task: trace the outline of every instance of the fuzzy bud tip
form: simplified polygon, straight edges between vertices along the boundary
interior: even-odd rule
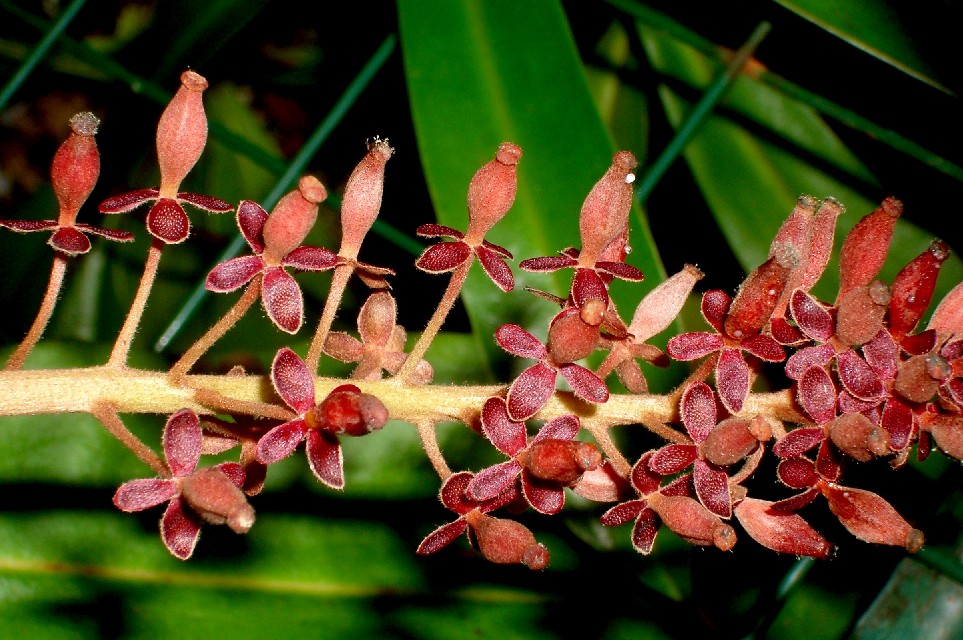
[[[307,201],[314,204],[318,204],[324,201],[327,197],[327,192],[323,184],[314,176],[306,175],[299,179],[298,188],[303,198]]]
[[[191,91],[198,92],[202,92],[208,88],[208,81],[201,75],[191,70],[187,70],[182,73],[180,79],[182,86]]]
[[[85,136],[92,136],[96,135],[100,121],[94,114],[88,111],[75,114],[69,121],[70,128],[75,134]]]
[[[496,156],[496,160],[500,163],[507,166],[516,166],[522,156],[522,150],[518,145],[511,142],[502,142],[499,146]]]

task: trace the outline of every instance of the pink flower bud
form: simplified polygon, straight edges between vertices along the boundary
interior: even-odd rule
[[[299,181],[298,188],[283,196],[271,213],[264,225],[262,233],[265,245],[264,260],[270,266],[279,265],[282,259],[302,243],[315,223],[318,215],[318,205],[326,199],[327,191],[321,182],[313,176],[304,176]]]
[[[768,260],[749,275],[742,284],[730,307],[724,326],[725,331],[730,337],[741,340],[757,334],[766,326],[784,289],[792,264],[782,264],[780,258],[773,257]]]
[[[697,282],[702,279],[703,273],[694,266],[686,264],[683,269],[658,285],[641,300],[634,313],[629,329],[635,343],[644,342],[667,328],[677,317]]]
[[[864,542],[905,547],[908,552],[915,553],[922,548],[924,541],[923,533],[912,527],[890,504],[877,494],[868,491],[824,483],[822,489],[832,512],[853,535]]]
[[[533,443],[519,457],[519,462],[529,470],[533,476],[545,480],[567,484],[577,481],[583,473],[597,468],[602,462],[602,455],[595,445],[585,442],[547,438]]]
[[[388,411],[382,402],[375,396],[363,393],[354,385],[346,384],[336,388],[320,403],[304,416],[309,427],[324,430],[337,435],[362,436],[382,428],[388,420]]]
[[[863,414],[857,413],[848,413],[840,416],[827,423],[830,438],[834,445],[844,453],[854,459],[861,462],[867,462],[877,456],[887,455],[891,452],[889,444],[889,436],[887,432],[875,424]]]
[[[341,212],[342,232],[340,255],[349,260],[356,260],[363,240],[379,213],[382,200],[385,166],[394,151],[386,139],[375,138],[368,146],[368,152],[349,176],[345,189]]]
[[[207,136],[207,120],[202,101],[202,95],[208,86],[206,79],[193,71],[187,70],[181,76],[181,86],[164,111],[159,122],[156,135],[156,141],[161,178],[160,198],[175,198],[182,181],[197,162],[206,144]]]
[[[666,526],[689,543],[702,546],[715,546],[721,550],[728,551],[735,545],[736,539],[735,531],[730,525],[723,523],[720,518],[707,510],[702,504],[687,496],[669,496],[659,493],[653,493],[647,497],[647,504],[660,518]]]
[[[590,267],[595,263],[603,249],[625,229],[632,204],[632,186],[635,176],[630,172],[638,164],[635,156],[627,151],[621,151],[615,154],[611,166],[599,181],[595,184],[583,203],[580,216],[581,252],[579,258],[579,265]]]
[[[598,324],[593,326],[583,321],[577,308],[568,308],[557,314],[550,325],[548,337],[548,349],[556,363],[568,363],[587,357],[595,350],[599,342],[600,333]]]
[[[875,211],[863,217],[849,232],[840,251],[839,261],[840,265],[840,283],[837,301],[841,300],[853,288],[863,285],[867,285],[876,277],[883,265],[888,252],[895,224],[903,210],[903,204],[898,200],[888,196]]]
[[[938,305],[929,322],[927,328],[936,330],[941,335],[952,335],[963,334],[963,283],[959,283],[949,292]]]
[[[706,461],[719,466],[728,466],[740,462],[758,448],[759,442],[752,429],[752,423],[748,420],[740,418],[728,418],[717,424],[698,449]]]
[[[916,355],[899,364],[893,389],[897,393],[904,398],[913,402],[923,403],[928,401],[936,395],[940,382],[930,373],[934,369],[932,365],[937,364],[937,360],[946,360],[937,355]]]
[[[836,225],[838,217],[844,210],[841,204],[833,198],[824,199],[811,222],[810,245],[806,266],[797,286],[807,291],[817,282],[824,272],[832,253]]]
[[[485,235],[497,222],[501,220],[514,203],[517,187],[517,175],[516,166],[522,155],[522,149],[512,142],[505,142],[500,145],[494,159],[483,166],[474,174],[468,189],[469,226],[464,241],[473,246],[480,244]]]
[[[889,287],[877,280],[868,286],[863,285],[853,288],[837,303],[836,336],[845,346],[861,345],[873,339],[882,327],[890,297]]]
[[[925,311],[929,306],[942,263],[949,257],[949,247],[941,240],[934,240],[926,250],[902,269],[894,279],[892,287],[892,296],[889,307],[889,330],[897,342],[914,329]]]
[[[487,515],[476,509],[466,514],[465,518],[471,526],[480,551],[485,558],[496,564],[523,564],[533,570],[542,570],[549,564],[549,551],[536,541],[530,530],[518,522],[496,518]]]
[[[772,502],[745,497],[735,508],[735,514],[740,523],[750,536],[760,544],[769,549],[778,552],[826,559],[831,555],[833,547],[798,514],[771,509]]]
[[[957,460],[963,460],[963,416],[928,412],[924,412],[921,416],[921,428],[930,434],[938,447],[947,455]]]
[[[245,495],[226,474],[216,467],[206,467],[196,471],[191,475],[184,478],[180,481],[181,496],[205,521],[214,524],[227,524],[235,533],[246,533],[254,523],[255,514]]]
[[[70,120],[71,133],[58,149],[53,158],[51,169],[52,185],[60,206],[59,225],[64,226],[71,226],[74,222],[79,209],[87,199],[98,179],[100,168],[100,158],[95,138],[99,121],[91,112],[82,112],[73,116]]]

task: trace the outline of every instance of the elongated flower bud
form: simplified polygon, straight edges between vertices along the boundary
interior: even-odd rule
[[[537,543],[531,531],[521,524],[512,520],[499,519],[482,513],[476,509],[465,515],[466,519],[472,527],[479,549],[484,557],[493,563],[502,564],[523,564],[533,570],[545,569],[549,561],[549,551],[542,545]]]
[[[840,283],[837,301],[841,300],[853,288],[863,285],[867,285],[876,277],[883,265],[888,252],[895,224],[903,210],[903,204],[898,200],[888,196],[876,210],[862,218],[851,230],[847,236],[840,251],[839,261],[840,265]]]
[[[641,343],[666,329],[677,317],[697,282],[703,277],[703,273],[694,266],[686,264],[683,269],[658,285],[641,300],[635,311],[628,330],[633,336],[633,342]]]
[[[161,178],[160,193],[161,198],[174,198],[178,191],[180,184],[199,159],[207,141],[207,120],[202,101],[202,95],[208,86],[207,79],[193,71],[187,70],[181,76],[181,86],[161,116],[157,130],[156,141]]]
[[[736,544],[736,533],[730,525],[726,524],[717,516],[706,509],[702,504],[687,496],[669,496],[659,493],[654,493],[647,497],[648,506],[655,511],[667,527],[691,544],[703,546],[715,546],[721,550],[728,551]]]
[[[889,308],[889,330],[897,341],[914,329],[925,311],[929,306],[941,265],[949,257],[949,247],[941,240],[934,240],[926,250],[902,269],[893,281],[891,298]]]
[[[522,155],[522,149],[512,142],[504,142],[500,146],[494,159],[487,163],[474,174],[468,189],[469,226],[464,240],[470,245],[480,244],[485,234],[499,221],[503,218],[514,202],[517,189],[517,175],[516,166]]]
[[[626,228],[632,203],[632,186],[635,176],[630,172],[638,164],[635,156],[629,151],[619,151],[613,158],[612,164],[599,181],[595,184],[583,203],[580,216],[581,251],[580,256],[580,263],[590,267],[596,261],[601,251]]]
[[[87,199],[98,179],[100,170],[100,158],[95,138],[99,121],[91,112],[82,112],[73,116],[70,120],[71,133],[58,149],[52,161],[51,172],[52,185],[60,206],[59,225],[64,226],[72,225],[80,208]]]
[[[246,533],[254,523],[255,512],[248,502],[246,496],[225,473],[215,467],[206,467],[198,470],[181,481],[181,494],[184,499],[204,520],[213,524],[227,524],[235,533]]]
[[[787,262],[783,262],[777,257],[773,257],[759,267],[746,278],[731,305],[724,325],[725,333],[736,339],[744,339],[757,334],[766,326],[785,287],[788,276],[793,265],[790,257]]]
[[[838,217],[845,209],[838,201],[833,198],[824,199],[811,222],[810,245],[806,267],[798,284],[799,288],[808,291],[820,278],[824,272],[832,253],[836,226]]]
[[[390,147],[387,139],[376,138],[368,147],[368,152],[351,174],[346,184],[341,212],[342,226],[342,239],[340,253],[343,257],[352,260],[356,259],[363,240],[380,212],[383,190],[385,165],[395,151]]]
[[[271,265],[279,264],[282,259],[301,244],[315,223],[318,215],[318,204],[326,199],[327,191],[321,182],[313,176],[304,176],[299,181],[298,188],[283,196],[271,213],[264,225],[262,233],[265,245],[264,259]]]
[[[927,328],[936,330],[940,335],[952,335],[963,334],[963,282],[953,288],[943,299],[939,304],[930,319]]]
[[[587,471],[597,468],[602,463],[602,454],[594,444],[584,442],[546,438],[530,445],[525,453],[520,456],[520,462],[537,478],[566,484],[575,482]]]

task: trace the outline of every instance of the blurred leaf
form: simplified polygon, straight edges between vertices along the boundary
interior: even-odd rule
[[[479,167],[492,158],[499,143],[508,139],[520,145],[525,153],[519,165],[519,190],[514,207],[488,238],[507,247],[519,259],[553,254],[568,246],[578,246],[578,214],[585,195],[609,166],[614,149],[590,96],[582,68],[560,5],[549,0],[521,3],[504,1],[434,3],[417,0],[400,0],[399,15],[409,92],[420,152],[438,222],[464,230],[467,224],[465,196],[470,178]],[[489,353],[495,355],[491,337],[498,325],[508,322],[541,327],[552,311],[520,289],[532,285],[559,295],[568,292],[569,272],[540,277],[516,271],[516,290],[506,297],[478,270],[474,270],[462,294],[476,336]],[[641,268],[654,283],[662,278],[662,268],[643,216],[637,210],[632,222],[632,263]],[[637,291],[615,285],[612,296],[627,310],[640,298]],[[537,25],[538,38],[532,37],[532,25]]]
[[[916,78],[948,93],[953,93],[944,86],[927,63],[919,53],[919,43],[914,41],[907,29],[904,17],[905,8],[885,0],[852,0],[842,3],[831,0],[777,0],[782,6],[854,46]]]

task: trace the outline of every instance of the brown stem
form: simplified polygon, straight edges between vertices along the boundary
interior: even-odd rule
[[[275,404],[260,402],[244,401],[229,397],[210,389],[198,388],[195,392],[195,397],[197,401],[212,409],[230,413],[275,419],[286,422],[295,418],[296,414]]]
[[[209,350],[212,345],[231,329],[253,304],[257,300],[261,290],[263,275],[258,273],[253,280],[249,283],[241,296],[220,320],[216,323],[183,354],[170,370],[169,374],[173,380],[181,380],[195,363]]]
[[[67,256],[59,252],[55,253],[47,288],[36,317],[26,336],[8,360],[4,368],[8,370],[20,369],[36,344],[41,337],[51,317],[61,289],[67,265]]]
[[[165,242],[153,237],[144,270],[139,286],[127,316],[114,344],[112,351],[107,363],[108,367],[122,368],[126,367],[128,355],[138,326],[144,312],[149,295],[158,270],[159,263]]]
[[[585,427],[592,435],[605,455],[619,474],[624,477],[628,477],[631,471],[632,466],[622,454],[613,441],[607,428],[597,425],[590,424]]]
[[[335,267],[330,288],[320,320],[305,360],[308,370],[313,373],[317,371],[323,351],[325,341],[332,325],[348,282],[355,269],[355,264],[352,262],[340,264]]]
[[[148,447],[141,442],[135,435],[128,430],[119,416],[115,407],[106,403],[98,403],[93,406],[91,412],[104,426],[107,430],[142,461],[150,467],[161,477],[171,477],[171,473],[165,462]]]
[[[470,268],[474,260],[474,254],[453,272],[445,292],[430,320],[399,371],[395,374],[394,378],[405,383],[413,372],[442,326],[447,316],[453,307],[464,285]]]
[[[418,421],[417,427],[425,452],[439,477],[444,482],[452,473],[442,453],[438,444],[436,430],[436,424],[430,421]]]

